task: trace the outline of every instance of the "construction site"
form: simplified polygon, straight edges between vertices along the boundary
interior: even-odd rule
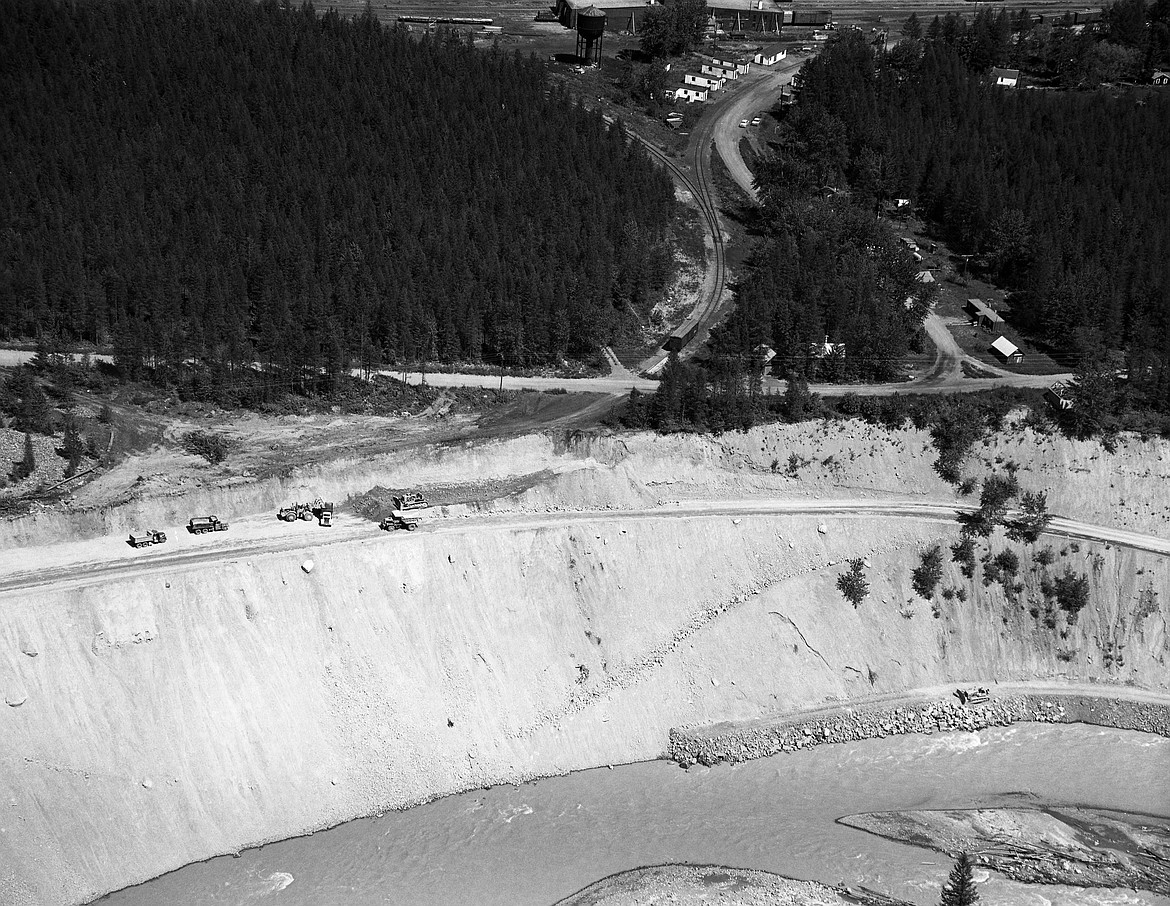
[[[318,460],[312,453],[278,475],[243,477],[264,458],[264,427],[254,419],[237,427],[240,445],[215,467],[162,445],[128,460],[60,505],[0,525],[0,661],[3,858],[0,898],[11,903],[79,903],[199,860],[469,789],[664,756],[672,728],[757,719],[815,706],[832,707],[962,682],[1087,684],[1166,696],[1169,449],[1164,441],[1127,440],[1115,454],[1012,423],[976,451],[968,467],[978,477],[1018,461],[1021,486],[1044,491],[1057,518],[1037,546],[991,538],[1029,563],[1043,546],[1056,558],[1049,568],[1020,570],[1018,588],[966,578],[948,559],[941,584],[963,594],[926,600],[914,593],[911,574],[924,549],[958,539],[957,512],[971,506],[933,472],[934,449],[926,432],[888,430],[852,421],[773,426],[716,438],[554,431],[524,436],[430,442],[425,431],[394,449]],[[1033,614],[1045,575],[1067,567],[1089,577],[1092,603],[1073,621],[1058,613],[1052,629]],[[870,590],[861,607],[842,599],[836,579],[852,559],[863,563]],[[167,543],[139,550],[125,544],[126,534],[146,525],[167,535]],[[110,491],[134,475],[138,490],[112,505]],[[207,511],[230,528],[205,532]]]

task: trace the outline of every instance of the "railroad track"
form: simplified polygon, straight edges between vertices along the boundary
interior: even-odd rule
[[[626,126],[629,136],[643,146],[650,156],[671,173],[672,177],[688,191],[696,201],[712,241],[714,251],[712,266],[714,276],[683,324],[697,323],[699,330],[711,320],[716,312],[726,284],[726,256],[724,239],[713,194],[709,163],[705,166],[702,152],[704,144],[710,147],[711,137],[697,142],[692,159],[694,177],[654,143],[633,131]],[[654,371],[665,361],[665,356],[653,356],[639,365],[639,370]],[[611,127],[617,120],[604,113],[603,118]]]

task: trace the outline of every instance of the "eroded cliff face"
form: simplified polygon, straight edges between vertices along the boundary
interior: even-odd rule
[[[927,521],[718,515],[684,518],[665,513],[648,517],[596,514],[531,525],[477,519],[439,532],[376,535],[362,541],[198,564],[119,581],[0,595],[0,766],[0,900],[21,903],[74,903],[206,857],[476,786],[662,755],[670,727],[761,717],[782,709],[963,680],[995,681],[1061,677],[1167,689],[1169,580],[1165,558],[1083,543],[1078,551],[1056,539],[1050,575],[1067,566],[1090,577],[1093,602],[1072,626],[1057,612],[1054,627],[1045,626],[1040,579],[1030,550],[1019,546],[1021,591],[969,582],[948,562],[941,587],[965,588],[967,601],[939,599],[939,616],[909,588],[922,549],[957,538],[954,525]],[[867,557],[871,596],[855,610],[834,585],[850,557]],[[610,488],[628,462],[607,452],[597,473]],[[546,505],[534,490],[517,501],[516,509]]]

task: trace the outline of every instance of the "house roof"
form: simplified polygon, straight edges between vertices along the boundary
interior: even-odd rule
[[[1001,335],[991,344],[994,350],[1006,358],[1019,353],[1019,348],[1005,337]]]
[[[992,69],[992,75],[997,81],[1002,78],[1018,79],[1020,72],[1018,69],[1012,69],[996,67]]]
[[[1003,318],[992,309],[985,305],[982,305],[978,316],[982,319],[986,319],[992,323],[1003,323]]]
[[[916,278],[919,283],[931,283],[936,281],[930,270],[923,270],[918,273]]]
[[[785,45],[778,43],[774,43],[769,45],[764,46],[760,52],[762,55],[770,57],[785,51]]]
[[[1170,78],[1170,71],[1156,70],[1153,74],[1153,79],[1158,79],[1159,77],[1166,78]]]

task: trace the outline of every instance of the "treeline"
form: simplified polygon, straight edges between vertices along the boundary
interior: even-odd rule
[[[1100,21],[1074,26],[1073,15],[1059,16],[1048,14],[1038,23],[1026,7],[1015,10],[983,10],[970,19],[952,12],[943,17],[935,16],[925,27],[914,13],[904,23],[901,33],[907,39],[890,52],[890,63],[913,62],[921,50],[920,41],[945,44],[955,49],[967,65],[980,72],[996,65],[1023,69],[1034,81],[1070,88],[1089,88],[1112,82],[1130,81],[1149,82],[1154,70],[1170,67],[1170,1],[1161,0],[1149,5],[1143,0],[1118,0],[1104,9]]]
[[[974,256],[972,264],[1011,290],[1009,318],[1071,364],[1085,363],[1128,379],[1124,387],[1128,407],[1170,413],[1170,170],[1165,166],[1164,137],[1170,134],[1170,96],[1163,92],[1029,92],[998,89],[965,56],[961,45],[942,38],[911,41],[913,54],[878,55],[855,34],[831,41],[825,52],[805,65],[799,79],[799,102],[793,116],[808,139],[797,162],[777,164],[795,174],[812,166],[822,182],[850,189],[854,203],[879,205],[894,197],[908,197],[940,229],[956,251]]]
[[[902,374],[899,364],[920,335],[922,322],[934,298],[934,288],[917,280],[918,269],[910,252],[888,222],[878,216],[872,183],[879,177],[880,161],[865,153],[852,162],[846,123],[853,112],[830,113],[816,91],[805,89],[797,106],[785,110],[771,157],[759,166],[756,179],[764,237],[749,260],[748,274],[737,288],[737,307],[725,326],[714,334],[713,345],[719,354],[750,354],[764,344],[776,351],[770,367],[777,374],[793,373],[818,381],[897,380]],[[830,43],[823,55],[861,82],[872,78],[874,63],[872,51],[859,39]],[[868,101],[856,98],[858,108]]]
[[[131,375],[150,364],[157,374],[204,362],[222,379],[259,360],[293,383],[318,381],[360,364],[425,359],[530,364],[589,357],[650,305],[671,274],[667,232],[675,210],[671,183],[633,142],[548,84],[543,64],[501,52],[478,52],[454,36],[413,40],[403,30],[383,28],[369,12],[352,21],[311,8],[233,0],[114,0],[102,4],[0,0],[0,86],[6,129],[0,151],[0,339],[33,336],[114,346],[117,362]]]

